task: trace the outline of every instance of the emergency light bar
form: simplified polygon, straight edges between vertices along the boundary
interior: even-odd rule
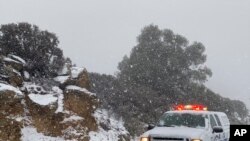
[[[203,111],[207,111],[207,107],[206,107],[202,105],[178,105],[174,107],[174,110],[182,111],[183,110],[188,110]]]

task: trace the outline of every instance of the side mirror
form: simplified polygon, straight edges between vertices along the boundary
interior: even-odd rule
[[[147,130],[150,130],[154,128],[156,126],[153,124],[148,124]]]
[[[214,126],[213,129],[213,133],[222,133],[223,132],[223,128],[219,126]]]

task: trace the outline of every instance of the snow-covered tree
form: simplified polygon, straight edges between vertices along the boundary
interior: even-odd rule
[[[6,56],[10,54],[16,55],[22,57],[27,63],[27,69],[32,76],[37,76],[44,77],[56,75],[57,73],[62,67],[64,63],[64,59],[62,50],[58,46],[59,40],[55,34],[47,31],[40,30],[37,25],[32,25],[28,23],[19,23],[17,24],[13,23],[11,24],[1,25],[0,30],[0,42],[1,54]]]
[[[211,70],[204,65],[206,59],[206,55],[204,54],[205,48],[201,43],[196,42],[189,44],[187,39],[181,35],[175,34],[170,30],[166,29],[161,31],[157,26],[153,25],[149,25],[144,28],[141,33],[138,37],[138,44],[133,48],[131,53],[129,57],[125,56],[123,60],[120,62],[118,67],[120,71],[119,75],[121,78],[134,83],[138,83],[149,86],[156,90],[163,89],[167,89],[175,87],[181,88],[192,82],[193,83],[202,83],[206,81],[208,76],[211,76]]]

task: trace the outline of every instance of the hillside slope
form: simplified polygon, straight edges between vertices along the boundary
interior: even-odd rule
[[[84,68],[73,67],[69,69],[68,73],[62,75],[55,78],[42,78],[30,77],[29,73],[25,70],[26,63],[21,57],[9,55],[10,56],[1,56],[2,70],[0,76],[0,120],[0,140],[20,141],[42,141],[46,140],[55,141],[71,140],[88,141],[113,140],[128,140],[128,131],[124,128],[122,119],[118,120],[109,114],[108,110],[99,108],[100,103],[95,94],[89,91],[90,86],[87,72]]]

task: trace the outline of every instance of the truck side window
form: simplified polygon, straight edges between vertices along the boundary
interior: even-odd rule
[[[213,116],[211,114],[210,116],[210,123],[212,128],[215,126],[217,126],[216,122]]]
[[[218,126],[222,126],[221,122],[217,114],[214,114],[216,120],[218,124]]]

